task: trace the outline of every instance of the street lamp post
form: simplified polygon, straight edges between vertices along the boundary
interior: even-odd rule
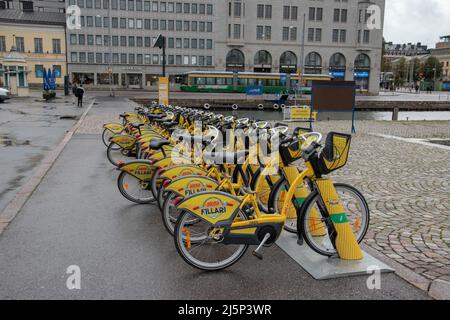
[[[108,52],[109,56],[108,63],[109,86],[110,91],[109,96],[114,98],[115,94],[113,87],[113,80],[112,59],[112,42],[111,25],[112,21],[111,14],[111,8],[112,7],[108,6]],[[102,16],[98,15],[96,15],[96,17],[103,18]]]

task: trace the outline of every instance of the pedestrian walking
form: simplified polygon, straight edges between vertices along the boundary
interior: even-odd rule
[[[78,103],[77,104],[78,107],[83,107],[83,96],[85,93],[85,88],[84,90],[83,85],[81,85],[77,88],[76,93],[76,95],[78,99]]]
[[[419,85],[416,84],[415,89],[416,93],[419,93]]]
[[[72,104],[75,104],[77,97],[77,93],[76,95],[77,89],[78,87],[76,83],[73,83],[72,86],[72,93],[73,95]]]

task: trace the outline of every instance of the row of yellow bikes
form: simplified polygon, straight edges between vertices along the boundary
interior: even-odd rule
[[[300,127],[291,130],[284,123],[272,123],[228,116],[196,109],[152,104],[118,116],[122,121],[105,124],[102,139],[107,149],[107,160],[120,171],[117,180],[118,189],[125,198],[135,203],[152,205],[160,211],[164,226],[173,237],[178,253],[188,264],[199,269],[212,271],[226,268],[237,262],[245,253],[249,246],[254,246],[253,255],[262,260],[262,249],[275,243],[282,232],[297,233],[299,245],[307,245],[318,254],[350,260],[362,259],[362,252],[359,246],[367,231],[370,219],[368,205],[363,195],[355,188],[347,184],[336,183],[327,175],[346,165],[350,149],[351,135],[329,132],[323,141],[322,134]]]

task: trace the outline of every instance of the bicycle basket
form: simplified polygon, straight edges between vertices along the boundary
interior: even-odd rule
[[[330,132],[327,136],[325,146],[319,156],[318,161],[318,168],[321,174],[327,174],[332,172],[346,165],[348,158],[350,147],[351,135],[343,134],[334,132]]]
[[[280,153],[282,160],[285,165],[288,165],[300,159],[302,155],[301,148],[302,145],[304,141],[303,139],[295,139],[294,142],[290,143],[286,146],[281,146],[280,149]],[[297,127],[294,131],[294,135],[295,137],[299,137],[302,135],[312,131],[308,128],[303,128]]]

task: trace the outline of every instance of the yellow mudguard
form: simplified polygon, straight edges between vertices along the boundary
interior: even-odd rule
[[[173,180],[170,184],[166,186],[165,190],[173,192],[181,196],[185,197],[190,196],[196,194],[200,192],[209,191],[214,191],[218,189],[219,183],[213,179],[203,176],[186,176]]]
[[[124,126],[122,124],[113,122],[114,123],[108,123],[103,125],[103,128],[107,129],[113,133],[115,134],[119,134],[124,131]]]
[[[109,140],[112,142],[113,142],[118,145],[122,148],[127,149],[131,148],[135,145],[136,141],[136,140],[134,137],[126,135],[116,135]]]
[[[187,158],[177,157],[167,157],[165,158],[164,158],[155,162],[154,165],[156,167],[161,168],[165,168],[163,169],[173,166],[183,164],[190,164],[192,163],[191,159]]]
[[[179,209],[185,210],[214,225],[221,221],[226,225],[231,225],[237,213],[238,213],[241,202],[238,198],[232,196],[226,193],[218,191],[212,192],[204,192],[188,197],[178,205]]]
[[[335,241],[336,250],[337,250],[340,258],[346,260],[360,260],[364,257],[362,251],[355,237],[352,229],[349,223],[342,204],[331,179],[318,179],[316,184],[323,199],[326,207],[329,213],[337,234]]]
[[[189,165],[181,165],[168,169],[162,174],[160,176],[163,178],[173,180],[181,177],[188,176],[205,176],[207,175],[207,171],[206,171],[202,168],[192,164],[187,164]]]
[[[152,164],[151,161],[145,160],[134,160],[124,164],[124,165],[119,167],[119,170],[127,172],[141,181],[149,181],[151,178],[153,174],[155,168]]]

